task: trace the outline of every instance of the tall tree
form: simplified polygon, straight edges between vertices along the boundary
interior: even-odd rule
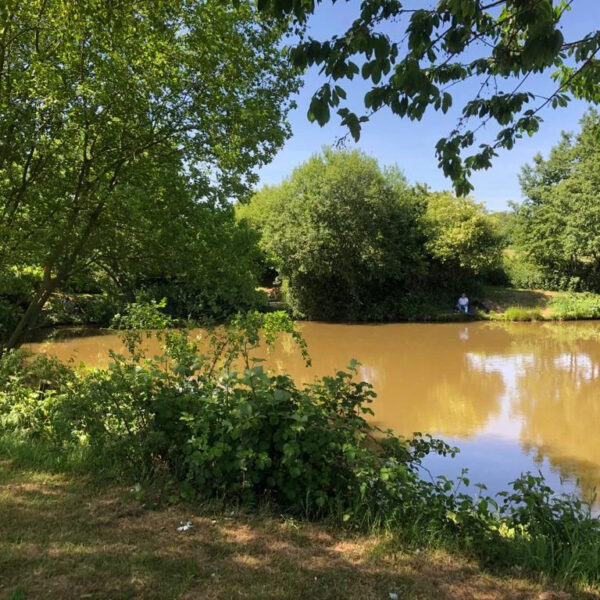
[[[288,290],[288,300],[296,313],[305,317],[338,320],[389,320],[397,317],[407,292],[419,288],[426,270],[421,230],[418,221],[424,205],[398,169],[381,170],[376,161],[357,151],[350,152],[325,149],[322,155],[316,155],[295,169],[289,178],[278,187],[266,187],[254,196],[250,204],[238,210],[238,216],[261,229],[262,247],[274,263]]]
[[[466,275],[477,275],[486,270],[501,265],[501,239],[493,221],[486,212],[483,205],[476,203],[471,198],[457,197],[449,192],[433,193],[428,196],[427,208],[423,217],[425,233],[427,237],[426,248],[431,257],[440,264],[445,274],[444,279],[459,280]]]
[[[518,138],[536,133],[542,120],[541,111],[546,107],[564,107],[573,96],[596,103],[600,102],[600,30],[592,28],[580,39],[566,39],[561,30],[567,11],[586,8],[570,0],[442,0],[429,3],[399,0],[362,0],[356,18],[344,33],[322,41],[306,36],[305,24],[322,0],[258,0],[259,8],[272,16],[292,21],[301,39],[291,53],[293,64],[303,68],[316,64],[327,81],[314,93],[308,114],[309,119],[322,125],[330,120],[330,109],[335,109],[341,122],[358,141],[362,123],[385,106],[398,116],[420,120],[427,110],[447,112],[456,99],[463,105],[457,125],[435,145],[439,165],[453,181],[457,193],[464,194],[473,189],[468,179],[474,169],[487,169],[499,148],[512,148]],[[364,112],[356,111],[354,98],[346,99],[345,81],[351,80],[361,76],[372,85],[364,97]],[[527,79],[533,74],[545,74],[555,89],[549,94],[538,90],[533,82],[541,79]],[[496,137],[490,140],[481,140],[482,127],[496,125]],[[460,87],[462,83],[477,81],[474,94]],[[465,156],[476,144],[479,149]],[[581,19],[586,18],[584,12],[575,14]]]
[[[235,221],[232,204],[205,197],[206,190],[182,171],[177,160],[168,161],[165,157],[162,161],[151,160],[141,161],[135,176],[115,190],[115,214],[108,215],[109,222],[101,225],[93,253],[89,256],[90,268],[105,291],[118,294],[132,302],[140,290],[159,299],[168,298],[168,311],[180,317],[222,316],[251,306],[256,300],[255,289],[258,281],[260,253],[257,244],[257,235]]]
[[[280,45],[282,29],[261,19],[250,0],[238,2],[234,8],[218,0],[131,0],[116,3],[106,0],[67,3],[60,0],[5,0],[0,8],[0,269],[10,264],[33,263],[44,265],[44,278],[7,345],[16,346],[57,287],[92,256],[116,223],[127,197],[120,189],[166,161],[193,180],[201,197],[219,201],[245,194],[255,179],[253,169],[269,160],[289,133],[284,119],[291,105],[289,94],[297,85],[295,73],[288,67]]]
[[[555,287],[600,290],[600,115],[592,110],[582,118],[581,130],[577,135],[563,134],[563,138],[551,151],[547,160],[537,154],[532,165],[523,166],[520,181],[525,200],[517,209],[515,237],[517,245],[532,262],[541,269],[548,283]]]

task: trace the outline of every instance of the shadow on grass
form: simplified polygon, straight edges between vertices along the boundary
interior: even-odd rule
[[[27,471],[6,460],[0,462],[0,598],[55,599],[87,598],[200,599],[322,600],[337,599],[354,600],[387,599],[392,591],[405,600],[421,598],[509,599],[538,598],[539,588],[525,580],[484,575],[473,566],[443,554],[410,554],[393,548],[382,538],[361,536],[330,530],[325,526],[269,516],[215,513],[185,505],[172,506],[153,511],[143,509],[129,489],[67,474]],[[183,533],[176,528],[189,519],[194,526]]]
[[[529,308],[538,308],[542,309],[546,308],[551,298],[551,294],[537,290],[516,289],[508,288],[496,288],[490,287],[485,290],[485,296],[505,309],[511,306],[517,306]]]

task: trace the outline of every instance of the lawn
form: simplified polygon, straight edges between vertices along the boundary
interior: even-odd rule
[[[395,541],[384,536],[362,536],[271,514],[246,514],[235,511],[219,511],[179,504],[148,511],[130,488],[71,474],[59,474],[17,465],[7,459],[0,459],[0,598],[13,600],[38,599],[217,599],[388,600],[393,593],[401,600],[432,599],[496,600],[505,599],[565,600],[569,598],[600,598],[600,594],[571,595],[550,590],[519,576],[487,574],[464,560],[441,553],[402,550]],[[180,524],[191,521],[191,529],[178,532]]]

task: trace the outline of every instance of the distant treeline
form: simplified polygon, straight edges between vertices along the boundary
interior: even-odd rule
[[[600,119],[597,112],[589,111],[582,120],[580,133],[576,134],[563,133],[561,141],[551,150],[546,160],[538,153],[532,164],[523,167],[520,179],[524,200],[520,205],[514,205],[512,219],[508,229],[510,243],[515,253],[508,262],[508,272],[514,285],[522,287],[534,287],[563,290],[600,292]]]
[[[166,219],[158,196],[156,207],[145,198],[128,205],[135,227],[129,227],[124,214],[103,248],[58,286],[37,322],[43,324],[105,324],[129,302],[166,299],[166,311],[173,317],[220,320],[232,314],[264,305],[267,296],[256,288],[280,285],[285,299],[295,317],[327,320],[380,321],[423,318],[451,308],[461,290],[473,295],[483,294],[484,283],[517,287],[600,292],[600,117],[591,110],[583,119],[580,134],[565,134],[546,159],[536,155],[532,165],[523,166],[520,180],[525,200],[506,211],[491,213],[470,197],[458,197],[450,192],[432,192],[424,184],[411,185],[398,167],[381,168],[376,160],[359,151],[326,149],[295,169],[280,185],[263,187],[248,202],[235,205],[197,201],[178,173],[170,202],[179,208]],[[44,280],[44,265],[22,263],[0,269],[0,336],[8,337]]]
[[[265,187],[253,197],[249,204],[237,206],[238,219],[260,232],[260,247],[263,253],[265,270],[277,273],[289,304],[296,316],[314,319],[339,320],[387,320],[416,317],[430,309],[432,304],[449,303],[464,288],[471,288],[483,280],[497,278],[502,262],[503,238],[499,220],[472,199],[458,197],[449,192],[430,192],[425,185],[411,185],[397,168],[381,168],[375,160],[358,151],[336,151],[326,148],[322,154],[314,156],[294,171],[281,185]]]

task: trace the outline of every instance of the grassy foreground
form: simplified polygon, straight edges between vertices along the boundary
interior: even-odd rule
[[[407,551],[385,536],[367,536],[331,529],[326,525],[296,521],[268,514],[247,514],[182,504],[147,510],[130,489],[90,477],[32,468],[0,454],[0,598],[7,599],[169,599],[308,599],[387,600],[392,592],[405,600],[447,599],[492,600],[509,599],[564,600],[571,598],[600,598],[600,594],[556,592],[516,575],[494,575],[480,571],[475,565],[441,552]],[[182,522],[192,521],[189,531],[177,531]]]

